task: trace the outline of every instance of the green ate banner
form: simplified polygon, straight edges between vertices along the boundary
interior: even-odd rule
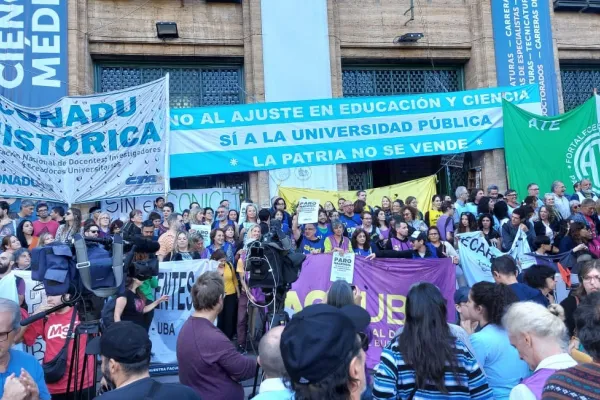
[[[572,184],[585,178],[592,180],[593,192],[600,193],[600,128],[598,120],[598,96],[594,96],[579,107],[559,116],[546,117],[530,113],[506,101],[503,102],[503,116],[505,147],[505,155],[508,173],[509,187],[516,190],[522,199],[527,195],[527,184],[536,182],[540,187],[540,197],[550,192],[552,181],[561,180],[567,187],[567,193],[573,193]]]

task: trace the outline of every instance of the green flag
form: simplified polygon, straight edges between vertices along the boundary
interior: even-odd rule
[[[573,184],[586,178],[591,180],[594,192],[600,193],[600,128],[598,118],[598,96],[594,96],[577,108],[567,113],[552,117],[540,116],[526,111],[506,101],[503,101],[503,119],[505,146],[505,154],[510,188],[517,190],[520,198],[527,196],[527,186],[530,182],[540,185],[540,198],[551,191],[551,183],[560,179],[565,185],[568,193],[573,193]]]

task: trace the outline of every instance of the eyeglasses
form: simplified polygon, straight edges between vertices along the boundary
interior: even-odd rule
[[[8,335],[14,331],[14,329],[9,330],[11,331],[5,332],[0,332],[0,342],[4,342],[4,341],[8,340]]]
[[[90,233],[97,233],[100,231],[96,230],[89,230]]]
[[[595,282],[600,283],[600,276],[588,276],[584,277],[583,281],[587,283],[591,283],[593,281],[597,281]]]
[[[574,204],[573,209],[579,209],[580,207],[580,205],[575,205]]]
[[[48,209],[40,209],[36,212],[41,213],[48,212]]]
[[[531,188],[531,190],[536,191],[540,190],[538,189],[540,188]]]

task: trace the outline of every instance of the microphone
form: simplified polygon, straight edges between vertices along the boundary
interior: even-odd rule
[[[45,317],[50,314],[57,311],[69,306],[73,306],[72,305],[71,303],[63,303],[45,311],[37,313],[23,320],[21,320],[20,325],[22,326],[26,326]]]

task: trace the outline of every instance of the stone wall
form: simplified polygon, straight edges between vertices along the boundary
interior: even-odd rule
[[[69,0],[69,81],[71,94],[92,93],[94,85],[93,59],[133,60],[177,58],[194,60],[227,58],[243,60],[246,96],[246,102],[264,101],[260,0],[244,0],[242,4],[207,3],[203,0]],[[446,64],[463,65],[466,89],[496,85],[496,75],[490,5],[488,0],[413,0],[414,19],[410,20],[410,0],[328,0],[332,85],[334,96],[342,96],[341,72],[343,63],[431,63],[433,67]],[[592,14],[556,12],[552,16],[553,22],[557,73],[561,62],[600,62],[600,42],[594,32],[600,32],[600,16]],[[481,167],[484,187],[493,182],[506,189],[506,177],[503,150],[476,153],[474,158]],[[268,203],[268,172],[250,173],[250,197],[263,205]],[[164,41],[156,38],[156,21],[177,22],[180,38]],[[415,44],[393,44],[394,38],[408,32],[421,32],[426,36]],[[336,168],[339,189],[347,188],[347,169],[343,165]]]

